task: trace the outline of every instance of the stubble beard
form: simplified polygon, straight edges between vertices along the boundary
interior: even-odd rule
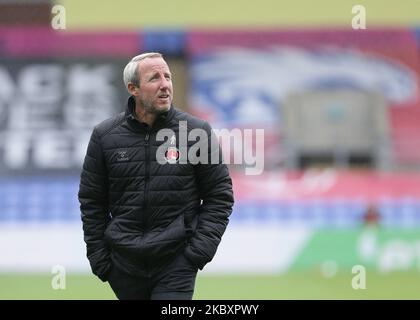
[[[141,107],[142,105],[146,113],[155,114],[161,114],[167,112],[170,108],[171,103],[170,101],[169,106],[165,106],[165,109],[154,106],[152,102],[149,100],[145,100],[140,98],[139,100]]]

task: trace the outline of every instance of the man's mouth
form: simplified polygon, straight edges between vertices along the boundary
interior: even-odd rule
[[[168,94],[161,94],[157,97],[161,99],[165,99],[169,98],[169,95]]]

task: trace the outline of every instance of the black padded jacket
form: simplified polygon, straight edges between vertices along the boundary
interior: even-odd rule
[[[203,146],[196,141],[204,142],[208,147],[209,158],[220,150],[219,146],[198,138],[183,146],[179,145],[180,133],[198,128],[205,130],[209,138],[214,134],[208,123],[171,106],[169,111],[159,116],[152,128],[138,121],[134,115],[134,99],[130,96],[126,111],[97,125],[92,133],[83,166],[78,196],[81,210],[81,216],[88,257],[92,270],[101,280],[106,281],[111,268],[115,266],[128,274],[144,276],[151,276],[159,271],[177,254],[183,253],[194,266],[201,269],[213,258],[227,226],[234,202],[232,185],[227,166],[221,162],[221,153],[216,154],[211,163],[182,161],[193,146]],[[174,142],[179,153],[172,153],[172,161],[161,164],[162,152],[157,152],[159,147],[174,147]],[[157,141],[157,133],[167,128],[174,132],[175,138],[167,136],[164,141]]]

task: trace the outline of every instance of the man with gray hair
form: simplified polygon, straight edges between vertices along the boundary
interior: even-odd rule
[[[197,272],[212,260],[227,226],[234,202],[232,184],[227,167],[222,163],[221,152],[214,162],[216,151],[211,142],[213,133],[209,124],[187,113],[177,110],[172,104],[173,93],[172,76],[167,64],[160,53],[144,53],[133,58],[125,67],[123,75],[125,86],[130,94],[126,111],[97,125],[94,129],[89,143],[81,175],[79,197],[87,254],[93,273],[103,281],[107,281],[119,299],[192,299]],[[187,149],[179,149],[180,132],[184,129],[188,132],[199,129],[206,133],[207,161],[181,163],[182,152],[186,154],[194,141],[188,141]],[[159,139],[159,133],[165,130],[173,133],[165,142]],[[158,154],[160,150],[167,150],[162,154]],[[168,161],[158,161],[159,157]]]

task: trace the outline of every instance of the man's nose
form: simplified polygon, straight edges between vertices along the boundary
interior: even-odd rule
[[[160,87],[161,91],[163,89],[168,89],[170,87],[171,81],[172,80],[169,80],[164,77],[161,81],[160,83]]]

